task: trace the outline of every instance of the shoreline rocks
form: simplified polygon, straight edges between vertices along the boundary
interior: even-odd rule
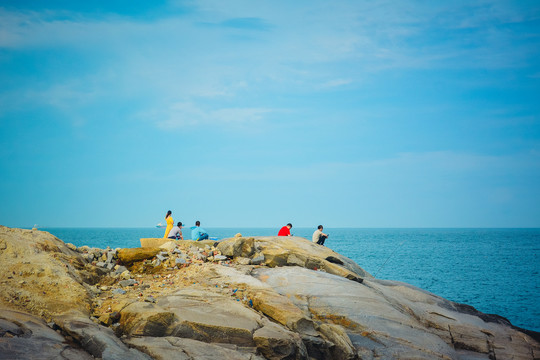
[[[376,359],[410,358],[419,359],[532,359],[540,357],[538,333],[513,327],[507,320],[499,316],[484,314],[467,305],[454,303],[405,283],[376,279],[351,260],[326,248],[302,238],[236,236],[222,241],[171,241],[167,239],[141,239],[141,245],[153,245],[134,249],[107,249],[77,248],[41,231],[14,229],[1,226],[0,231],[0,259],[4,270],[0,275],[0,358],[31,358],[25,349],[43,352],[43,358],[86,359]]]

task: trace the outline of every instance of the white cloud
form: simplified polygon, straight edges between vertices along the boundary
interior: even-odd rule
[[[432,152],[410,152],[397,154],[397,156],[390,158],[347,164],[336,164],[338,171],[342,167],[353,168],[361,171],[365,171],[379,169],[391,169],[406,174],[408,171],[410,176],[416,176],[423,173],[427,175],[431,171],[451,173],[486,173],[493,174],[523,170],[533,170],[540,171],[540,157],[534,153],[522,153],[514,155],[508,155],[500,156],[458,152],[450,151],[436,151]]]
[[[432,152],[412,152],[396,154],[392,157],[353,162],[308,162],[304,166],[280,164],[276,167],[260,164],[259,168],[256,173],[251,169],[246,170],[234,169],[230,175],[239,178],[262,179],[269,179],[276,180],[282,178],[283,174],[287,174],[289,178],[305,181],[316,178],[321,179],[341,177],[348,178],[354,181],[364,178],[373,178],[380,179],[381,174],[387,176],[393,181],[400,181],[407,178],[415,179],[421,177],[430,180],[432,175],[443,176],[450,174],[489,174],[493,176],[507,174],[516,174],[516,176],[523,172],[536,172],[540,177],[540,151],[534,151],[509,155],[503,155],[499,156],[447,151],[436,151]],[[225,168],[220,172],[224,174],[227,172]]]
[[[327,81],[327,82],[320,85],[320,88],[325,89],[331,88],[335,88],[347,85],[353,83],[353,80],[349,79],[345,79],[339,78],[340,79],[335,79]]]
[[[191,102],[173,103],[166,110],[148,113],[139,117],[152,117],[161,129],[174,129],[183,128],[201,125],[236,126],[242,126],[262,122],[267,114],[278,111],[277,109],[255,108],[231,108],[209,109],[204,109]]]
[[[507,48],[516,35],[510,31],[485,24],[521,21],[529,16],[516,6],[481,2],[477,5],[420,4],[413,1],[396,3],[391,1],[330,3],[315,0],[307,6],[267,1],[254,3],[238,1],[227,4],[214,0],[197,2],[198,10],[181,16],[166,16],[143,20],[119,17],[84,18],[81,14],[45,12],[19,12],[0,9],[0,48],[32,50],[40,48],[55,50],[60,65],[64,51],[77,58],[89,64],[76,78],[98,76],[103,77],[90,86],[92,95],[98,97],[113,93],[146,101],[145,107],[163,115],[154,117],[158,126],[169,127],[206,123],[215,117],[219,122],[240,123],[260,120],[274,106],[268,92],[310,94],[313,90],[322,91],[363,83],[366,76],[380,75],[387,69],[467,68],[521,66],[524,58],[534,58],[535,52],[516,45],[511,52]],[[238,19],[257,19],[242,25],[255,27],[264,25],[264,31],[246,30],[251,38],[241,38],[242,26],[200,26],[201,23],[226,24]],[[66,83],[76,83],[79,79],[69,79],[70,75],[59,72],[50,76],[52,94]],[[230,103],[202,111],[201,98],[228,99]],[[267,103],[253,105],[243,99],[252,94],[261,94]],[[453,31],[458,28],[479,29],[461,36]],[[187,99],[161,110],[161,103],[175,103],[179,99]],[[84,86],[73,87],[74,94],[84,92]]]
[[[498,49],[501,39],[512,40],[507,29],[498,29],[496,25],[524,21],[535,16],[524,12],[519,6],[487,3],[427,4],[420,5],[414,2],[386,2],[368,3],[348,2],[337,4],[313,1],[306,7],[288,4],[237,2],[223,4],[213,1],[203,1],[198,4],[199,10],[189,16],[165,17],[146,22],[120,17],[95,19],[83,17],[79,14],[61,13],[14,12],[0,9],[0,46],[7,48],[66,46],[77,48],[105,48],[118,47],[118,51],[141,49],[150,57],[156,48],[162,55],[164,45],[169,48],[169,54],[179,52],[197,58],[204,54],[211,54],[215,48],[226,51],[228,46],[242,57],[249,46],[249,56],[267,63],[264,59],[292,64],[297,61],[305,64],[349,60],[361,61],[368,65],[375,65],[383,59],[393,66],[400,67],[435,64],[446,59],[460,59],[461,63],[478,67],[474,60],[478,51],[480,59],[488,60],[481,54]],[[239,18],[254,19],[269,26],[270,30],[256,36],[254,41],[243,44],[227,37],[243,29],[221,27],[205,28],[196,25],[201,22],[224,23]],[[467,59],[452,47],[467,38],[474,38],[473,47],[466,50]],[[450,31],[461,28],[478,29],[476,33],[456,35]],[[441,33],[441,41],[417,43],[423,38]]]

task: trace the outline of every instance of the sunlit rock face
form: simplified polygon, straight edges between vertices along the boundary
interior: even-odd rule
[[[532,359],[540,357],[538,333],[521,331],[499,316],[483,314],[469,306],[455,303],[404,283],[376,279],[351,260],[325,247],[299,237],[236,237],[219,242],[170,241],[166,239],[141,239],[142,247],[138,249],[95,249],[67,244],[45,232],[0,227],[0,358],[26,359],[38,352],[44,358],[87,359],[396,359]]]

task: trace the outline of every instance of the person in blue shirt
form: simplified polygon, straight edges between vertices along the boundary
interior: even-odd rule
[[[206,231],[206,230],[201,227],[200,226],[200,221],[196,221],[195,226],[191,228],[191,237],[193,241],[199,241],[204,240],[209,238],[209,236]]]

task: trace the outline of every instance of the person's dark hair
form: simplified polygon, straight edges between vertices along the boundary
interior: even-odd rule
[[[183,226],[182,225],[182,222],[178,222],[177,225],[179,227]]]
[[[290,223],[288,223],[287,226],[290,226],[292,229],[293,225]]]
[[[168,210],[167,215],[166,213],[165,219],[171,215],[172,215],[172,211],[170,210]]]
[[[320,225],[319,224],[318,229],[322,230],[324,228],[322,227],[324,226]]]
[[[195,224],[196,226],[200,226],[200,221],[197,220]]]

